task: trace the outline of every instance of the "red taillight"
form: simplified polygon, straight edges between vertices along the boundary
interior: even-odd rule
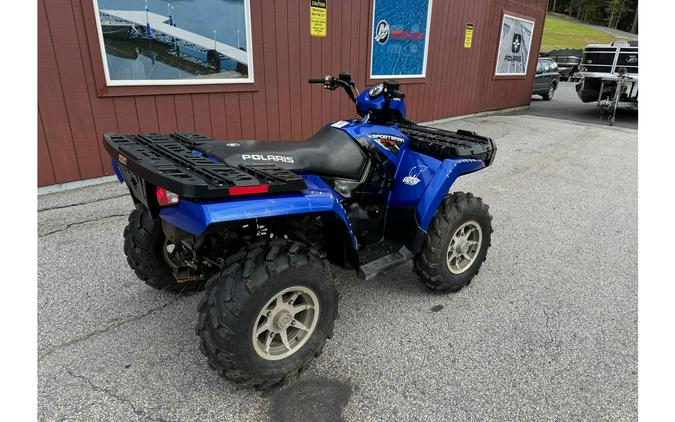
[[[269,185],[257,185],[253,186],[249,186],[233,187],[228,188],[228,192],[230,196],[241,195],[268,193],[269,191]]]
[[[180,201],[180,197],[176,194],[158,186],[156,189],[156,197],[159,205],[162,206],[176,205]]]

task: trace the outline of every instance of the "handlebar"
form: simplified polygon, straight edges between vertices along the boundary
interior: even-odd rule
[[[371,117],[380,122],[384,121],[388,122],[395,121],[406,121],[400,106],[398,102],[403,100],[406,96],[403,92],[399,91],[400,86],[399,82],[392,80],[386,80],[371,88],[365,97],[367,101],[376,97],[383,99],[384,105],[376,110],[367,107],[363,110],[357,106],[357,113],[364,118],[362,122],[367,122]],[[327,75],[322,78],[308,78],[309,84],[322,84],[323,88],[333,91],[340,88],[344,90],[352,102],[356,104],[357,100],[356,96],[364,95],[359,93],[355,83],[352,79],[350,74],[346,72],[342,72],[337,76]],[[396,103],[392,105],[392,101]]]
[[[404,93],[397,90],[392,90],[390,93],[392,97],[404,99],[405,98],[405,94]]]
[[[353,82],[349,73],[342,73],[337,77],[328,75],[323,78],[309,78],[308,81],[311,84],[322,84],[325,89],[333,90],[342,87],[353,102],[356,103],[356,99],[353,91],[356,87],[355,83]],[[384,91],[387,101],[392,98],[405,99],[405,94],[398,90],[399,86],[399,83],[395,81],[384,81]]]
[[[382,82],[384,88],[383,92],[391,98],[398,98],[403,99],[405,98],[405,94],[399,90],[400,85],[398,81],[392,80]]]
[[[328,75],[324,78],[309,78],[308,82],[311,84],[323,84],[325,89],[334,90],[340,87],[344,88],[345,91],[351,100],[356,104],[356,99],[353,92],[353,88],[355,88],[355,83],[351,80],[351,76],[347,73],[342,74],[338,77]]]

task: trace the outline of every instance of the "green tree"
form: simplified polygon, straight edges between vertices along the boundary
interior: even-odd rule
[[[608,0],[606,7],[606,15],[607,13],[606,21],[608,27],[617,29],[620,22],[625,15],[632,11],[628,6],[626,0]]]
[[[631,31],[637,28],[637,22],[636,18],[638,7],[638,0],[549,0],[549,10],[554,12],[563,13],[587,23],[602,25],[626,31]]]

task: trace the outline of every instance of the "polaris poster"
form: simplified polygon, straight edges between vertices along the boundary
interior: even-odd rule
[[[372,33],[371,66],[370,78],[388,78],[393,77],[402,78],[425,77],[432,0],[375,0],[374,5]]]
[[[525,75],[527,69],[531,43],[534,25],[534,21],[516,17],[505,14],[503,17],[499,47],[495,74],[498,76],[513,75]]]

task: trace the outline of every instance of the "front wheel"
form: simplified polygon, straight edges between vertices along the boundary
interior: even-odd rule
[[[205,294],[199,306],[199,319],[196,330],[200,338],[200,348],[211,366],[224,378],[237,383],[262,389],[268,388],[301,371],[321,352],[327,338],[331,336],[337,312],[337,292],[333,285],[330,270],[317,252],[301,243],[282,239],[259,241],[227,259],[222,271],[208,281]]]
[[[456,292],[469,283],[478,272],[482,263],[486,258],[487,251],[491,243],[492,228],[491,223],[492,218],[488,211],[488,206],[484,204],[480,198],[474,196],[470,193],[457,192],[444,198],[429,227],[429,234],[423,245],[422,249],[416,256],[414,260],[414,270],[429,289],[439,292]]]
[[[542,97],[544,100],[549,101],[553,98],[556,88],[556,85],[557,84],[553,83],[550,86],[548,91],[546,92],[548,93],[543,94]]]

